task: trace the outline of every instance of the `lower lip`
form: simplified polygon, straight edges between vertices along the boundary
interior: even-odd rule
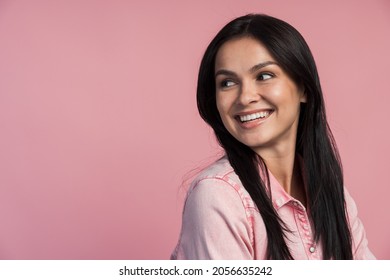
[[[245,122],[242,122],[238,119],[236,119],[236,120],[242,128],[247,129],[251,129],[256,127],[260,125],[266,121],[272,114],[271,112],[267,117],[263,118],[260,118],[253,120]]]

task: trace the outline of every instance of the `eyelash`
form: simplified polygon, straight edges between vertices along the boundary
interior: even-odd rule
[[[223,88],[227,88],[232,86],[228,86],[227,83],[233,83],[235,85],[236,83],[234,81],[230,80],[224,80],[220,82],[220,87]]]
[[[263,72],[265,73],[261,73],[255,78],[260,81],[265,81],[274,77],[274,74],[267,72]],[[232,80],[228,79],[227,79],[220,82],[219,85],[222,88],[228,88],[235,85],[237,83]],[[229,83],[233,83],[233,85],[229,86],[227,84]],[[269,77],[264,79],[264,76],[269,76]]]
[[[275,76],[271,73],[265,72],[264,73],[260,73],[257,77],[257,80],[261,80],[262,81],[270,79],[274,77]],[[269,78],[263,79],[265,78],[261,79],[259,78],[264,76],[269,76]]]

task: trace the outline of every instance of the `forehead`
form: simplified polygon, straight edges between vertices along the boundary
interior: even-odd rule
[[[253,38],[249,37],[240,37],[228,41],[223,44],[219,49],[216,56],[215,63],[215,69],[227,68],[231,69],[238,68],[244,68],[248,69],[257,64],[266,61],[275,61],[265,46],[259,41]]]

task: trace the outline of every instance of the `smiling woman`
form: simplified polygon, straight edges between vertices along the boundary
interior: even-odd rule
[[[284,21],[265,15],[248,15],[236,19],[226,25],[216,36],[207,48],[200,67],[197,92],[198,108],[201,116],[213,129],[219,142],[227,154],[200,173],[190,187],[184,207],[181,235],[175,250],[171,259],[374,259],[368,247],[364,228],[357,215],[356,205],[343,186],[343,176],[339,155],[326,119],[323,98],[315,63],[309,48],[300,33]]]
[[[269,163],[274,162],[277,157],[283,161],[275,162],[280,166],[293,163],[300,110],[300,104],[307,101],[302,87],[297,85],[283,70],[262,44],[250,37],[244,37],[226,42],[219,50],[216,57],[216,102],[219,114],[225,127],[235,139],[249,147]],[[288,192],[296,192],[300,194],[301,201],[304,202],[305,198],[302,184],[292,185],[289,176],[280,178],[282,184]]]
[[[219,50],[216,57],[216,104],[224,126],[237,140],[246,145],[260,155],[265,152],[282,155],[294,151],[299,117],[300,103],[306,100],[303,90],[290,78],[274,60],[265,47],[255,39],[248,37],[227,41]]]

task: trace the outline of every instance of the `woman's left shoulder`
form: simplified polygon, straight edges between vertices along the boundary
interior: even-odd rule
[[[358,213],[358,211],[357,206],[355,201],[352,197],[349,191],[348,192],[348,188],[344,186],[344,196],[346,208],[347,212],[349,217],[356,217]]]

